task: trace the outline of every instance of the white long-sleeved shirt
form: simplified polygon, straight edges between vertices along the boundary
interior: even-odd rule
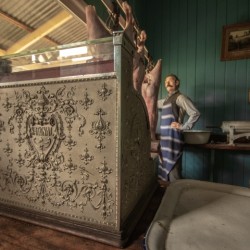
[[[181,125],[180,128],[182,130],[191,130],[199,118],[200,117],[200,113],[191,100],[191,99],[186,96],[182,94],[181,94],[177,97],[176,101],[176,105],[181,109],[179,113],[180,113],[179,121]],[[158,100],[158,104],[157,104],[159,109],[162,109],[164,101],[168,99],[171,96],[169,95],[166,99],[162,99]],[[184,118],[187,113],[188,117],[188,119],[183,125]]]

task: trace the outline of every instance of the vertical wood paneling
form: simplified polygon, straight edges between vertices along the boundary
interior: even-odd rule
[[[147,36],[146,46],[151,48],[150,49],[150,53],[154,58],[156,60],[160,57],[162,56],[162,48],[163,48],[160,44],[162,33],[162,26],[157,24],[159,19],[160,21],[163,17],[163,11],[165,11],[161,8],[162,6],[162,0],[158,0],[158,4],[153,3],[151,2],[147,2],[143,9],[146,9],[146,13],[150,13],[147,16],[144,12],[144,16],[146,16],[147,17],[143,17],[145,25]],[[158,39],[154,39],[154,38],[157,34]],[[157,15],[155,14],[151,14],[153,13],[157,13]],[[142,28],[144,29],[144,25]]]
[[[188,11],[188,18],[187,22],[188,26],[187,27],[188,31],[187,36],[187,71],[186,82],[183,84],[187,84],[186,90],[185,92],[190,98],[194,100],[195,92],[196,71],[196,64],[195,59],[197,43],[196,41],[197,29],[197,0],[190,0],[187,5]],[[182,91],[182,87],[181,85],[181,89]]]
[[[206,44],[205,42],[206,55],[204,59],[202,60],[205,60],[205,89],[206,101],[205,108],[204,117],[206,117],[205,125],[213,123],[214,110],[215,96],[215,61],[216,60],[215,55],[215,34],[216,12],[216,0],[206,1]]]
[[[169,56],[170,60],[169,65],[167,65],[167,74],[172,73],[177,74],[178,72],[178,50],[179,30],[179,26],[180,22],[178,18],[176,18],[179,10],[179,0],[175,0],[177,1],[172,1],[170,7],[172,10],[173,11],[169,13],[170,15],[170,28],[168,34],[171,37],[171,41],[176,41],[175,43],[173,42],[170,43],[170,48],[168,56]]]
[[[162,26],[162,29],[161,38],[159,41],[158,47],[162,47],[161,52],[162,50],[162,54],[161,56],[163,60],[162,71],[162,81],[161,88],[159,94],[160,98],[164,98],[166,96],[166,92],[167,92],[164,85],[165,77],[168,73],[170,70],[171,61],[170,54],[170,46],[172,38],[171,39],[171,34],[168,27],[170,27],[171,21],[171,17],[168,13],[170,8],[171,8],[170,3],[171,2],[162,0],[162,5],[159,7],[161,7],[164,14],[162,20],[164,20],[160,26]],[[155,36],[154,34],[153,37]]]
[[[181,6],[177,14],[182,18],[177,20],[179,20],[179,31],[178,38],[176,42],[178,42],[178,70],[177,74],[181,80],[181,90],[186,93],[187,88],[188,84],[187,74],[188,54],[187,46],[188,26],[188,0],[183,0],[179,2]],[[182,160],[182,165],[185,166],[188,164],[190,167],[189,168],[183,167],[183,175],[187,178],[191,177],[193,172],[193,168],[191,166],[193,166],[192,157],[192,155],[184,152]]]
[[[244,159],[246,155],[243,151],[242,153],[235,153],[233,156],[235,163],[233,166],[233,171],[232,169],[233,175],[233,184],[235,185],[239,185],[239,186],[243,183],[244,179],[244,170],[245,168],[244,163]]]
[[[236,107],[236,90],[237,92],[236,83],[236,74],[237,74],[236,70],[237,60],[225,62],[226,63],[225,86],[226,95],[225,100],[225,111],[226,109],[225,116],[225,120],[236,120],[235,105]],[[224,165],[223,176],[223,182],[228,184],[233,183],[233,177],[234,167],[235,158],[229,153],[225,153],[226,156],[223,165]],[[230,24],[237,23],[237,18],[238,14],[237,12],[238,8],[238,4],[236,1],[232,0],[228,0],[227,3],[227,24]],[[231,10],[235,10],[232,13]],[[232,112],[227,112],[229,110]]]
[[[202,115],[200,120],[194,127],[203,129],[208,125],[215,125],[220,126],[222,121],[231,120],[250,120],[250,105],[247,99],[247,94],[250,87],[250,59],[240,60],[224,61],[220,61],[222,33],[222,26],[242,22],[250,21],[250,0],[244,0],[159,0],[154,1],[146,0],[146,11],[144,14],[148,17],[145,26],[149,38],[148,45],[149,50],[155,60],[159,57],[163,57],[163,64],[162,83],[159,98],[165,97],[166,91],[163,83],[166,75],[171,72],[178,74],[181,80],[181,91],[191,97],[201,112]],[[216,181],[221,182],[245,186],[249,186],[250,172],[250,154],[237,152],[232,154],[232,152],[217,151],[215,155],[215,171]],[[183,169],[184,177],[200,179],[205,177],[210,166],[208,159],[209,151],[203,152],[189,149],[183,156]],[[221,130],[215,130],[216,133]]]
[[[168,46],[170,43],[169,41],[170,39],[167,32],[168,28],[167,22],[170,18],[165,15],[166,11],[169,7],[167,6],[168,2],[163,0],[157,0],[157,3],[152,1],[145,1],[142,5],[142,3],[137,1],[137,5],[143,6],[142,11],[143,11],[142,20],[138,21],[144,25],[141,28],[146,30],[147,35],[147,39],[146,44],[147,48],[151,48],[149,50],[150,55],[153,56],[154,63],[161,58],[163,59],[163,71],[166,67],[167,57],[162,58],[167,52],[165,51],[169,51]],[[159,92],[159,96],[165,96],[166,92],[164,85],[161,85]],[[166,21],[161,26],[157,23],[161,20],[163,19]],[[158,39],[154,39],[156,35]],[[161,45],[164,44],[164,46]]]
[[[235,107],[234,105],[235,120],[239,120],[243,118],[240,117],[244,117],[246,113],[246,106],[248,94],[246,90],[246,80],[247,60],[238,60],[236,64],[236,70],[235,89],[237,90],[235,93]]]
[[[247,98],[248,97],[246,89],[247,65],[247,60],[237,60],[236,69],[236,89],[237,89],[236,93],[235,112],[236,116],[235,118],[236,120],[241,118],[245,116],[246,112],[246,108]],[[237,19],[239,23],[243,23],[247,21],[248,17],[248,5],[249,1],[247,0],[242,0],[240,5],[239,3],[238,6]],[[239,82],[243,81],[242,82],[242,83]]]
[[[243,179],[243,183],[240,184],[244,186],[250,187],[250,160],[248,156],[248,155],[244,157],[244,166]]]
[[[246,105],[248,102],[248,94],[246,81],[247,77],[247,60],[238,60],[236,66],[236,87],[235,87],[237,90],[235,94],[235,110],[234,113],[236,114],[234,119],[239,120],[243,118],[241,117],[245,117],[246,112],[247,114],[247,109]],[[247,155],[239,155],[239,154],[234,157],[238,160],[236,167],[234,166],[233,176],[233,180],[234,184],[239,185],[245,185],[245,179],[244,174],[248,172],[247,168],[249,168],[249,164],[245,165],[246,161],[243,159],[247,158]],[[248,14],[245,10],[248,8],[243,9],[242,10],[241,5],[239,5],[238,14],[238,18],[240,22],[244,22],[245,18],[249,15]],[[248,162],[250,162],[250,157],[248,157]],[[248,187],[249,185],[249,180],[247,183]],[[249,179],[249,174],[248,176],[248,181]],[[246,4],[245,6],[247,6],[247,1]]]
[[[201,0],[197,2],[197,10],[199,10],[197,13],[197,27],[196,34],[197,32],[196,39],[197,43],[196,50],[195,61],[196,65],[195,88],[195,95],[193,99],[196,105],[199,109],[202,115],[197,124],[197,126],[204,127],[206,126],[204,117],[205,111],[205,106],[206,92],[205,83],[206,61],[203,59],[206,58],[206,46],[203,46],[207,43],[206,34],[206,19],[207,15],[206,6],[207,0]],[[199,179],[204,179],[204,176],[209,177],[208,172],[209,161],[207,164],[204,163],[208,161],[207,154],[201,154],[199,158],[203,160],[197,165],[200,170],[200,175]],[[192,157],[197,157],[194,151],[194,156]],[[185,166],[188,167],[188,165]]]
[[[202,115],[199,121],[200,127],[204,127],[205,125],[205,121],[204,117],[205,111],[206,93],[205,88],[205,66],[206,66],[204,58],[206,58],[206,46],[203,46],[207,43],[206,36],[206,32],[205,34],[206,28],[206,15],[206,0],[202,0],[198,1],[198,7],[197,7],[199,10],[197,14],[197,36],[196,61],[196,74],[195,79],[196,77],[195,94],[195,98],[194,98],[196,106],[199,106],[199,109]]]
[[[176,74],[178,74],[181,79],[182,84],[181,82],[183,92],[186,92],[187,86],[188,85],[183,83],[187,83],[187,65],[188,61],[187,48],[187,44],[188,24],[188,11],[187,13],[188,5],[188,0],[180,0],[180,4],[179,2],[180,7],[178,11],[178,15],[182,18],[181,19],[176,18],[179,20],[179,26],[178,28],[179,32],[178,37],[176,41],[178,48],[178,56],[177,54],[178,60],[178,66]]]
[[[236,60],[232,61],[225,62],[226,66],[225,81],[226,85],[225,86],[225,104],[226,110],[230,110],[230,112],[225,112],[225,120],[235,120],[235,112],[234,114],[235,106],[235,96],[236,88],[235,90],[236,70]],[[227,3],[227,24],[232,24],[237,22],[237,11],[238,5],[236,1],[234,0],[228,0]]]
[[[225,62],[220,61],[221,52],[222,38],[222,27],[226,24],[227,10],[227,0],[217,0],[217,4],[216,9],[217,9],[216,22],[216,34],[215,41],[216,39],[215,70],[215,90],[214,109],[215,111],[212,124],[209,125],[211,125],[220,126],[221,122],[221,114],[224,114],[226,110],[225,103],[225,93],[224,91],[226,83],[225,80],[225,74],[226,66]]]
[[[220,61],[221,52],[222,38],[222,27],[226,24],[227,12],[227,0],[217,0],[216,11],[217,9],[216,20],[216,27],[217,27],[215,35],[216,44],[215,61],[215,92],[214,107],[214,111],[213,121],[210,123],[215,126],[220,126],[222,122],[222,114],[226,113],[225,100],[225,92],[224,92],[226,84],[225,78],[226,66],[225,62]],[[215,152],[215,162],[214,173],[216,177],[215,181],[219,182],[223,182],[223,168],[225,160],[225,152]],[[218,128],[218,130],[214,132],[221,132]]]

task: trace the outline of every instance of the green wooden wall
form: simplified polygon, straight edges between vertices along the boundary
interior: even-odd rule
[[[222,26],[232,24],[250,22],[250,0],[244,0],[147,0],[141,1],[131,0],[130,3],[134,6],[141,28],[146,30],[148,37],[146,45],[150,53],[156,61],[159,57],[163,59],[163,67],[162,82],[159,99],[167,94],[163,84],[166,73],[176,73],[181,78],[181,91],[192,98],[202,115],[195,127],[197,129],[204,129],[208,126],[221,126],[222,121],[239,120],[250,120],[250,105],[248,101],[248,91],[250,87],[250,59],[245,59],[229,61],[220,61],[222,38]],[[183,159],[183,174],[185,178],[208,180],[211,164],[214,164],[214,181],[242,186],[250,186],[250,152],[234,152],[216,151],[212,159],[210,151],[186,149]],[[219,129],[212,132],[221,132]]]

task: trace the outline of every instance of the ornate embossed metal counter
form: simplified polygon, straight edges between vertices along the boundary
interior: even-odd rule
[[[0,153],[0,214],[12,217],[86,237],[117,246],[124,246],[147,204],[156,186],[156,176],[153,161],[150,157],[150,137],[147,113],[143,98],[132,89],[132,56],[134,48],[122,33],[117,32],[113,37],[53,48],[45,51],[37,51],[1,58],[0,93]],[[66,54],[78,48],[85,49],[83,53]]]

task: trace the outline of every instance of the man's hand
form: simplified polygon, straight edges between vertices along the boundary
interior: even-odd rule
[[[173,128],[180,129],[181,125],[180,123],[176,122],[172,122],[170,126]]]

